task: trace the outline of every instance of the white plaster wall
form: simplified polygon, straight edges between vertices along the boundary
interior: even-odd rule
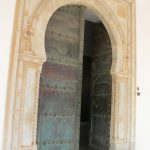
[[[141,96],[137,97],[137,111],[136,136],[136,150],[150,150],[150,95],[150,0],[137,0],[137,84],[140,88]],[[13,22],[14,15],[15,1],[16,0],[0,0],[0,150],[2,150],[2,140],[4,113],[6,94],[7,77],[8,73],[9,56],[11,39]]]
[[[150,150],[150,0],[137,0],[137,84],[140,88],[141,96],[137,97],[137,112],[136,137],[136,150]]]
[[[0,150],[2,150],[2,139],[4,116],[5,103],[6,91],[6,87],[7,85],[6,80],[7,82],[8,69],[9,57],[10,47],[12,32],[13,20],[14,16],[15,0],[0,0]]]

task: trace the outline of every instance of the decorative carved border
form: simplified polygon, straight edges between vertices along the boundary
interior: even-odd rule
[[[135,67],[136,64],[135,59],[136,58],[135,51],[135,0],[108,0],[110,1],[102,0],[60,0],[17,0],[16,7],[16,13],[15,17],[10,60],[8,90],[6,102],[5,126],[3,142],[3,150],[37,150],[36,138],[38,103],[39,91],[39,81],[42,64],[46,59],[44,43],[44,37],[48,21],[54,12],[61,6],[72,4],[84,5],[91,9],[98,15],[108,31],[112,44],[113,62],[111,70],[113,86],[112,87],[112,96],[111,129],[111,141],[110,150],[134,150],[135,140]],[[30,90],[25,86],[28,84],[31,86]],[[29,102],[32,106],[27,107]],[[26,132],[24,132],[24,127],[26,127]],[[29,110],[30,116],[28,113]]]

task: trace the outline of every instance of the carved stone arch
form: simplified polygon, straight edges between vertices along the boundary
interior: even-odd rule
[[[67,1],[65,0],[49,1],[46,0],[41,3],[40,7],[36,8],[36,10],[32,15],[33,18],[31,19],[32,21],[31,27],[33,31],[34,35],[31,40],[32,49],[35,53],[35,54],[40,56],[41,57],[46,58],[45,52],[45,48],[44,39],[46,28],[49,20],[55,11],[59,8],[66,5],[73,5],[71,4],[83,5],[89,8],[90,9],[98,16],[105,26],[110,37],[111,42],[112,46],[112,54],[113,60],[112,65],[111,72],[117,72],[124,73],[123,70],[124,59],[123,56],[126,50],[125,47],[124,42],[125,44],[125,39],[121,28],[119,22],[118,22],[116,17],[113,13],[109,6],[102,0],[89,1],[83,0],[75,0]],[[40,45],[34,43],[37,43],[37,38],[38,38]],[[43,30],[38,30],[39,28]]]
[[[108,0],[110,1],[102,0],[17,0],[16,9],[16,14],[14,28],[14,32],[12,40],[12,47],[10,59],[9,78],[6,103],[6,108],[3,149],[6,150],[37,150],[36,138],[37,124],[38,99],[39,97],[39,81],[42,65],[46,58],[44,41],[46,28],[49,20],[55,11],[62,6],[74,4],[83,5],[92,10],[101,20],[106,28],[111,40],[112,48],[112,66],[111,70],[112,76],[112,102],[111,125],[111,133],[110,150],[134,150],[135,138],[135,55],[135,0]],[[26,7],[30,5],[32,7]]]

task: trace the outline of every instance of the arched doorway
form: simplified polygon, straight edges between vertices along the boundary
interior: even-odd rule
[[[38,150],[52,149],[53,150],[103,150],[110,150],[110,136],[111,104],[111,99],[112,81],[110,72],[112,64],[112,51],[110,38],[102,22],[98,19],[94,22],[85,19],[87,18],[92,17],[99,18],[85,7],[80,5],[68,5],[60,8],[53,14],[48,23],[45,35],[45,47],[47,59],[42,68],[40,83],[39,105],[37,138]]]
[[[110,134],[110,150],[134,150],[135,140],[135,67],[136,61],[135,48],[135,0],[110,0],[108,1],[102,0],[36,0],[28,1],[17,0],[16,7],[16,12],[12,44],[12,48],[10,58],[10,63],[8,89],[6,104],[6,110],[3,148],[5,150],[37,150],[37,120],[39,97],[39,84],[42,65],[46,60],[45,47],[44,38],[45,40],[45,33],[48,21],[55,11],[62,6],[75,4],[87,6],[90,9],[100,18],[108,32],[111,41],[112,51],[112,65],[111,69],[112,81],[112,92]]]

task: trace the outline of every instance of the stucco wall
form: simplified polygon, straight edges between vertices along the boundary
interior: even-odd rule
[[[150,37],[149,39],[150,31],[150,19],[149,21],[150,13],[150,1],[148,0],[137,0],[137,84],[140,88],[141,94],[141,96],[137,97],[137,119],[136,146],[136,150],[150,150],[149,138],[150,130],[150,111],[149,107],[150,103],[150,94],[149,90],[150,78],[150,73],[149,69],[150,61]],[[13,22],[14,10],[15,4],[15,0],[0,0],[0,69],[1,67],[0,74],[0,149],[2,149],[1,147],[3,122],[4,110],[5,106],[6,86],[8,67],[9,57],[10,47],[11,37]]]
[[[149,109],[150,103],[150,87],[149,89],[150,83],[150,73],[149,69],[150,63],[150,21],[150,1],[148,0],[137,0],[137,86],[139,86],[141,94],[141,96],[137,97],[137,118],[136,131],[137,129],[136,136],[136,150],[150,150],[149,138],[150,132],[150,107]]]
[[[11,39],[13,24],[14,13],[15,5],[15,0],[0,0],[0,150],[2,149],[1,146],[2,140],[3,126],[5,103],[6,91],[7,83],[6,83],[8,76],[7,78],[8,70],[9,59],[10,47]]]

